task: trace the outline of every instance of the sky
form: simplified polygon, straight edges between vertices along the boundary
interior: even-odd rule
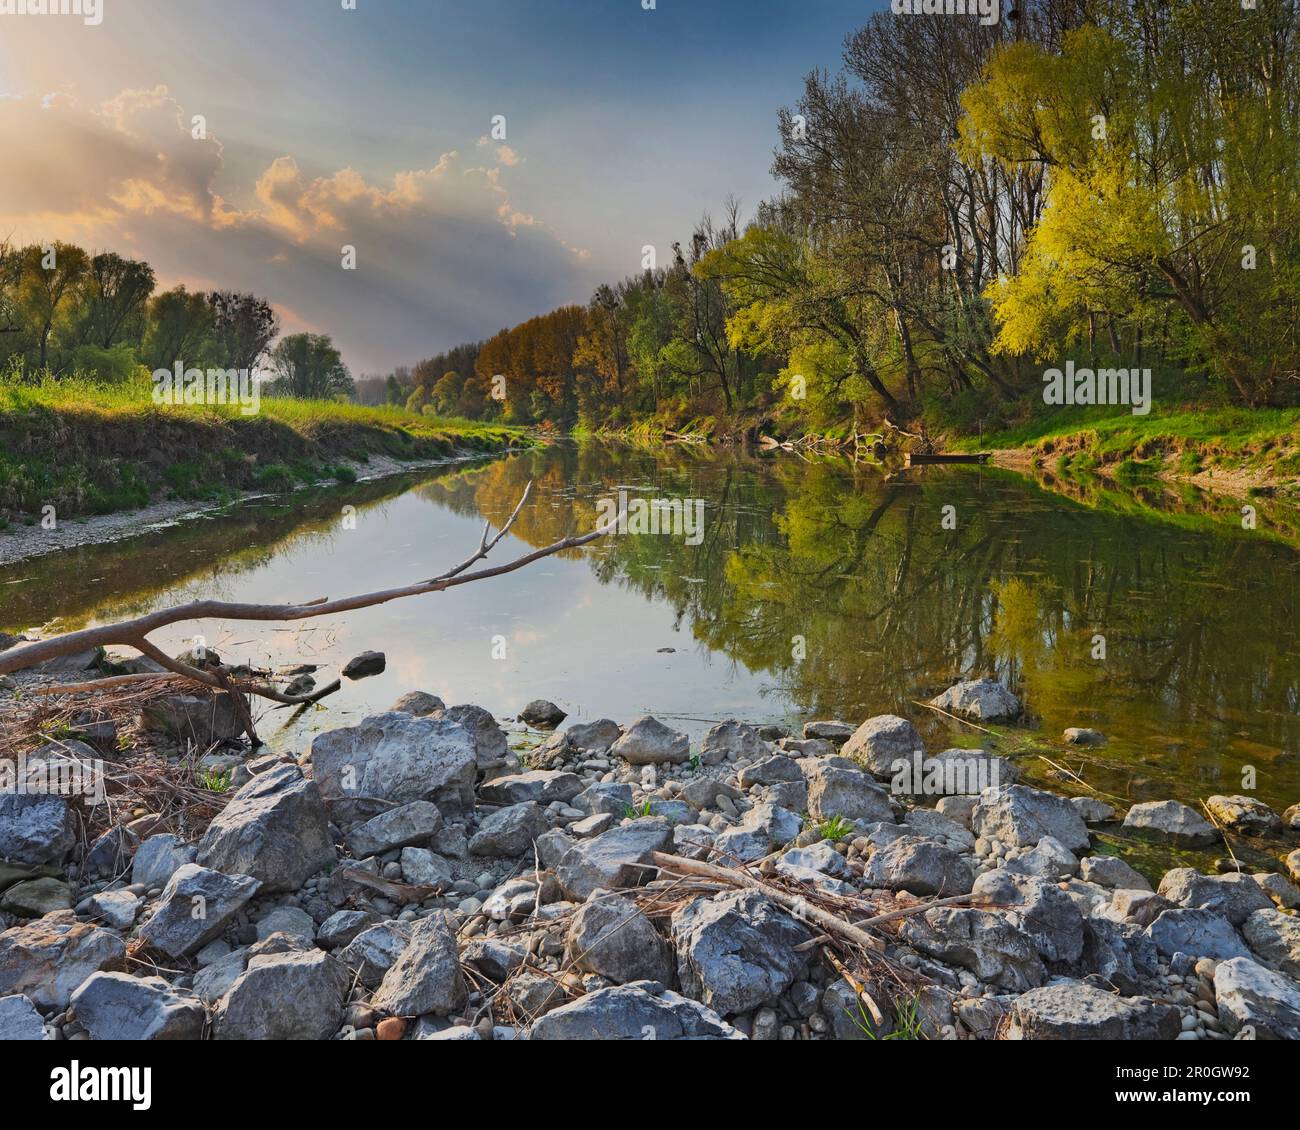
[[[795,104],[809,69],[838,67],[844,41],[884,0],[655,0],[650,11],[638,0],[354,0],[215,0],[104,0],[97,27],[74,15],[0,15],[0,237],[23,243],[65,240],[149,260],[163,285],[251,290],[274,302],[285,332],[328,332],[355,374],[389,371],[569,302],[586,303],[597,283],[637,272],[647,243],[665,263],[673,240],[686,239],[701,214],[734,193],[747,213],[776,187],[769,174],[779,106]],[[356,271],[343,270],[343,247],[355,247]]]

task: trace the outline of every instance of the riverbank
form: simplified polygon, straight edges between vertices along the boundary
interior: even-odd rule
[[[0,546],[6,529],[13,530],[87,516],[121,515],[151,509],[145,523],[169,520],[201,503],[228,503],[247,493],[283,491],[325,480],[347,482],[394,468],[506,451],[531,443],[523,429],[417,415],[398,408],[368,408],[348,403],[264,398],[257,413],[244,416],[237,406],[163,406],[153,404],[142,386],[108,388],[71,379],[32,385],[0,385]]]
[[[119,717],[75,718],[75,704],[55,704],[20,743],[11,711],[5,752],[70,757],[86,764],[110,752],[113,808],[131,819],[106,825],[103,807],[46,796],[31,804],[49,819],[24,822],[21,849],[0,873],[0,993],[25,997],[0,1019],[21,1038],[557,1039],[658,1039],[862,1040],[1163,1039],[1300,1038],[1300,941],[1292,912],[1300,903],[1300,810],[1277,814],[1244,797],[1207,797],[1207,817],[1172,801],[1132,805],[1126,816],[1075,777],[1054,791],[1015,783],[1024,768],[1005,749],[949,749],[923,757],[920,734],[902,717],[806,722],[798,733],[723,721],[697,743],[648,716],[625,725],[603,718],[557,730],[565,713],[549,702],[532,702],[508,731],[486,710],[415,691],[359,725],[323,732],[298,757],[248,749],[221,698],[178,700],[173,687],[159,700],[115,703]],[[1013,726],[1022,706],[1001,684],[978,680],[953,686],[932,703],[951,717]],[[1139,840],[1169,851],[1219,849],[1261,868],[1253,875],[1126,863],[1126,843]],[[1066,736],[1081,751],[1105,736],[1084,730]],[[152,981],[120,972],[148,956]],[[72,809],[87,813],[80,838],[70,832]],[[0,808],[0,841],[15,821]]]

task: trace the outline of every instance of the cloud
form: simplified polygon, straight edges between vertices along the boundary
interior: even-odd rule
[[[124,91],[100,106],[87,108],[68,96],[0,100],[0,230],[20,241],[70,240],[144,257],[154,264],[165,286],[180,281],[257,291],[272,301],[298,325],[332,334],[358,372],[408,363],[462,340],[485,337],[500,327],[560,304],[585,298],[592,286],[585,249],[572,246],[540,218],[515,205],[501,175],[523,159],[508,146],[497,146],[495,165],[467,164],[455,150],[380,182],[350,167],[310,176],[291,153],[278,156],[248,185],[224,185],[223,142],[200,131],[165,87]],[[357,271],[341,269],[342,248],[356,247]]]

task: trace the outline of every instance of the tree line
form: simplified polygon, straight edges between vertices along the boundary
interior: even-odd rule
[[[416,409],[519,421],[624,425],[656,415],[665,421],[795,411],[810,427],[853,419],[932,417],[945,423],[1010,422],[1040,407],[1044,365],[1154,368],[1159,398],[1256,406],[1300,403],[1300,86],[1296,0],[1181,0],[1023,0],[1012,17],[989,27],[970,17],[878,15],[847,39],[841,69],[812,71],[797,105],[781,110],[773,170],[781,188],[742,225],[736,201],[727,201],[720,222],[706,215],[666,262],[599,288],[586,306],[563,307],[421,363],[386,393]]]

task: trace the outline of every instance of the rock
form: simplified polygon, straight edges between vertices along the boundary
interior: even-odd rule
[[[1002,866],[1011,872],[1054,880],[1069,878],[1078,872],[1080,860],[1052,836],[1043,836],[1035,847],[1024,853],[1009,859]]]
[[[607,830],[614,825],[614,815],[609,813],[598,813],[575,821],[568,826],[569,833],[578,838],[590,838]]]
[[[893,776],[895,761],[909,761],[914,753],[923,751],[923,744],[918,732],[911,722],[898,716],[882,715],[865,720],[849,737],[842,748],[842,755],[860,763],[867,771],[880,778],[888,778]]]
[[[1176,905],[1187,908],[1202,908],[1221,914],[1235,926],[1239,926],[1256,910],[1271,909],[1271,902],[1251,876],[1238,873],[1223,875],[1204,875],[1191,868],[1177,868],[1166,872],[1158,887],[1158,893]]]
[[[383,672],[386,667],[386,657],[384,653],[373,651],[366,651],[354,657],[343,667],[342,672],[343,677],[352,680],[357,680],[375,675]]]
[[[530,725],[539,728],[554,729],[567,717],[567,713],[552,702],[542,699],[537,699],[528,703],[519,714],[520,719]]]
[[[329,829],[329,819],[321,793],[314,782],[306,779],[296,765],[283,764],[259,774],[235,793],[225,808],[211,822],[197,846],[197,864],[228,875],[246,875],[261,881],[263,893],[298,890],[308,878],[336,862],[337,856]]]
[[[1148,934],[1161,953],[1167,956],[1180,952],[1193,957],[1209,957],[1218,960],[1251,956],[1229,919],[1216,911],[1204,909],[1178,909],[1164,910],[1147,928]]]
[[[1163,988],[1157,979],[1160,969],[1158,951],[1142,929],[1133,923],[1117,923],[1104,918],[1084,917],[1084,947],[1077,968],[1087,975],[1088,981],[1102,988],[1118,990],[1128,996],[1144,995],[1147,991],[1162,992]]]
[[[115,930],[128,931],[134,923],[142,905],[141,898],[125,889],[99,892],[89,900],[89,914],[102,920]]]
[[[88,878],[116,879],[129,873],[132,866],[132,858],[140,842],[139,837],[123,826],[114,826],[97,838],[88,851],[82,863],[82,875]]]
[[[513,972],[524,964],[527,954],[522,945],[513,945],[494,938],[475,938],[465,948],[462,955],[462,962],[470,965],[498,984],[504,982]]]
[[[144,839],[137,850],[132,863],[132,882],[147,889],[164,886],[178,868],[188,863],[194,863],[195,850],[193,846],[184,844],[170,833],[161,833]]]
[[[220,934],[242,906],[261,889],[261,881],[251,876],[231,876],[194,864],[186,864],[177,869],[168,882],[156,907],[140,928],[138,936],[143,943],[171,957],[181,957],[193,953]]]
[[[1045,836],[1050,836],[1072,853],[1081,854],[1089,851],[1090,843],[1087,827],[1076,809],[1066,800],[1045,792],[1020,785],[999,786],[983,792],[972,814],[972,830],[976,835],[1018,847],[1033,847]]]
[[[1230,1034],[1235,1035],[1245,1026],[1249,1026],[1257,1038],[1300,1041],[1300,984],[1243,956],[1221,961],[1214,972],[1214,988],[1219,1017]]]
[[[671,853],[687,858],[705,860],[711,857],[717,836],[709,826],[701,824],[693,825],[673,825],[672,833]]]
[[[328,950],[339,948],[347,945],[364,930],[378,922],[378,916],[373,912],[354,910],[341,910],[329,916],[320,926],[316,938],[317,944]]]
[[[460,724],[470,735],[474,743],[476,763],[480,767],[485,768],[503,763],[508,753],[508,742],[507,735],[490,712],[479,706],[470,703],[448,707],[443,713],[443,718]]]
[[[562,758],[567,756],[598,755],[606,754],[622,734],[621,727],[611,719],[599,719],[590,723],[571,726],[567,731],[552,735],[538,751],[544,758],[548,756]]]
[[[717,765],[728,759],[759,758],[767,754],[770,750],[755,728],[732,719],[715,725],[707,732],[700,745],[700,758],[703,765]]]
[[[855,728],[842,720],[818,720],[805,723],[802,728],[802,736],[806,739],[818,739],[828,741],[838,745],[845,743],[852,735]]]
[[[213,1019],[213,1037],[217,1040],[327,1040],[338,1031],[350,986],[349,970],[339,961],[320,950],[260,954],[249,958],[247,967],[217,1004]]]
[[[671,729],[651,716],[644,716],[633,723],[611,747],[610,752],[634,765],[684,762],[689,759],[689,741],[688,736]]]
[[[1295,882],[1300,883],[1300,847],[1288,853],[1284,861],[1290,879]]]
[[[115,972],[99,972],[92,975],[71,995],[71,1005],[77,1020],[88,1032],[92,1040],[144,1041],[155,1040],[201,1040],[208,1013],[201,1000],[191,992],[173,988],[161,976],[137,977]]]
[[[40,1041],[48,1038],[42,1017],[28,997],[20,994],[0,997],[0,1042],[11,1041]]]
[[[1095,855],[1086,857],[1080,861],[1080,875],[1083,880],[1113,889],[1152,890],[1149,881],[1122,859],[1114,856]]]
[[[554,802],[567,803],[584,791],[584,782],[573,773],[550,770],[534,770],[496,778],[479,786],[479,798],[486,803],[510,805],[531,801],[545,806]]]
[[[549,1011],[534,1023],[530,1036],[532,1040],[733,1040],[745,1038],[711,1010],[654,982],[641,983],[602,989]]]
[[[572,807],[589,815],[607,813],[620,820],[632,805],[633,793],[631,785],[615,782],[597,782],[572,798]]]
[[[901,935],[914,948],[944,963],[968,970],[981,981],[1019,992],[1041,985],[1046,979],[1046,971],[1035,948],[1025,934],[1001,915],[973,908],[937,907],[902,920]]]
[[[808,928],[756,891],[742,890],[707,898],[698,898],[675,910],[671,920],[671,934],[677,957],[679,979],[684,992],[724,1016],[745,1012],[776,999],[807,972],[808,954],[795,951],[795,947],[813,936]]]
[[[1289,806],[1284,812],[1282,818],[1282,822],[1284,827],[1293,832],[1300,831],[1300,803]]]
[[[365,929],[341,950],[337,952],[338,959],[350,970],[354,972],[362,984],[372,988],[377,987],[387,972],[403,953],[410,939],[410,929],[405,923],[389,921]]]
[[[937,843],[914,836],[903,836],[875,850],[868,861],[864,874],[864,881],[871,886],[895,890],[905,890],[918,895],[941,895],[946,896],[969,893],[972,885],[971,869],[961,856]]]
[[[409,714],[415,716],[427,716],[446,710],[445,704],[442,699],[435,695],[419,691],[413,691],[403,695],[389,708],[390,712],[397,712]]]
[[[1238,795],[1230,796],[1216,795],[1208,798],[1205,804],[1217,823],[1237,832],[1249,835],[1260,835],[1282,830],[1282,820],[1272,809],[1262,802],[1254,798]]]
[[[450,864],[441,856],[427,849],[412,847],[402,848],[400,863],[403,881],[416,886],[438,886],[450,880],[452,876]]]
[[[1300,981],[1300,917],[1284,914],[1274,908],[1256,910],[1245,921],[1242,931],[1249,946],[1263,963]]]
[[[537,804],[521,803],[497,810],[485,818],[469,841],[469,850],[472,854],[485,856],[514,857],[532,852],[534,841],[550,827],[543,811]]]
[[[496,889],[483,903],[481,912],[496,921],[509,921],[522,920],[532,913],[537,902],[537,886],[533,879],[517,878],[506,882]]]
[[[979,876],[973,884],[972,892],[1005,909],[1000,912],[1028,938],[1045,961],[1070,963],[1078,960],[1083,950],[1083,921],[1081,913],[1071,898],[1054,883],[1040,878],[1015,874],[1004,869],[996,869]]]
[[[0,995],[24,994],[39,1008],[59,1010],[66,1007],[72,994],[88,977],[97,972],[122,969],[125,961],[125,945],[120,937],[108,930],[77,922],[37,921],[0,932]]]
[[[76,818],[68,803],[59,795],[1,792],[0,797],[0,858],[31,864],[63,864],[76,842]]]
[[[622,889],[640,885],[653,877],[654,870],[646,865],[651,853],[666,851],[672,840],[672,831],[667,822],[656,817],[647,817],[621,825],[591,839],[577,842],[563,855],[556,867],[557,878],[567,898],[584,903],[596,889]]]
[[[566,961],[575,969],[596,974],[616,984],[647,980],[668,984],[672,981],[674,966],[672,951],[640,908],[631,900],[604,890],[596,890],[574,916],[566,938]]]
[[[817,820],[830,820],[837,816],[849,822],[892,822],[893,812],[889,795],[866,774],[855,770],[840,768],[820,761],[814,763],[809,780],[808,802],[810,814]]]
[[[427,801],[419,800],[404,804],[376,816],[351,830],[346,837],[348,851],[357,859],[385,853],[395,849],[426,842],[436,835],[443,823],[441,814],[435,806]]]
[[[1148,926],[1163,912],[1173,908],[1169,901],[1150,890],[1149,885],[1145,888],[1139,889],[1118,888],[1114,891],[1109,909],[1104,912],[1106,917],[1118,922],[1130,922],[1142,926]]]
[[[804,775],[796,760],[784,754],[777,754],[758,761],[741,769],[737,778],[740,788],[747,790],[756,785],[769,785],[782,782],[803,781]]]
[[[224,692],[208,697],[189,695],[173,695],[151,701],[141,708],[138,722],[142,729],[162,733],[202,749],[224,740],[240,738],[244,732],[243,723],[231,697]]]
[[[37,918],[56,911],[70,909],[73,905],[72,893],[67,883],[55,878],[43,877],[18,883],[8,888],[0,898],[0,910],[8,911],[24,917]]]
[[[1064,981],[1034,989],[1019,997],[1013,1006],[1010,1039],[1095,1040],[1120,1041],[1175,1038],[1181,1027],[1178,1008],[1145,998],[1125,999],[1078,981]]]
[[[309,755],[314,771],[314,780],[327,800],[351,796],[374,797],[397,803],[429,800],[440,808],[472,805],[476,766],[474,741],[467,729],[452,720],[390,712],[364,719],[359,726],[328,731],[313,738]]]
[[[310,914],[298,907],[280,906],[274,908],[256,923],[256,936],[259,941],[265,940],[277,933],[284,933],[304,940],[309,943],[314,941],[316,930],[315,923]]]
[[[1087,825],[1110,822],[1115,814],[1115,809],[1110,805],[1091,797],[1073,797],[1068,799]]]
[[[935,810],[941,815],[969,830],[974,809],[978,801],[978,797],[970,795],[947,795],[940,798],[937,802]]]
[[[1292,910],[1300,910],[1300,889],[1280,874],[1274,872],[1256,874],[1254,878],[1260,887],[1279,908]]]
[[[1094,729],[1075,727],[1070,727],[1063,732],[1063,739],[1067,744],[1092,746],[1105,744],[1107,740],[1106,735]]]
[[[996,721],[1013,719],[1019,716],[1022,708],[1020,702],[1001,682],[988,678],[958,682],[931,701],[932,705],[959,716],[980,721]]]
[[[803,879],[810,873],[835,877],[844,875],[847,870],[847,864],[843,855],[836,851],[829,842],[821,841],[806,847],[798,847],[787,850],[776,862],[776,868],[781,873],[797,879]]]
[[[36,665],[31,669],[42,675],[71,675],[97,668],[102,658],[102,649],[95,647],[70,654],[55,657]]]
[[[1009,760],[978,750],[951,748],[928,758],[917,751],[908,759],[895,761],[895,770],[890,779],[890,792],[896,796],[910,796],[918,799],[946,795],[980,794],[987,789],[1014,783],[1018,774]]]
[[[1143,835],[1170,840],[1182,846],[1203,846],[1216,842],[1220,835],[1213,826],[1191,808],[1173,800],[1159,802],[1146,802],[1135,805],[1130,809],[1123,822],[1124,827]]]
[[[372,1001],[372,1007],[379,1011],[407,1017],[429,1014],[448,1015],[464,1005],[467,992],[459,961],[455,927],[445,912],[436,911],[414,924],[410,933],[410,941],[398,959],[386,973]]]
[[[721,852],[747,862],[758,859],[795,838],[802,829],[802,821],[795,813],[775,805],[761,803],[753,806],[737,825],[726,829],[715,837],[714,845]]]

